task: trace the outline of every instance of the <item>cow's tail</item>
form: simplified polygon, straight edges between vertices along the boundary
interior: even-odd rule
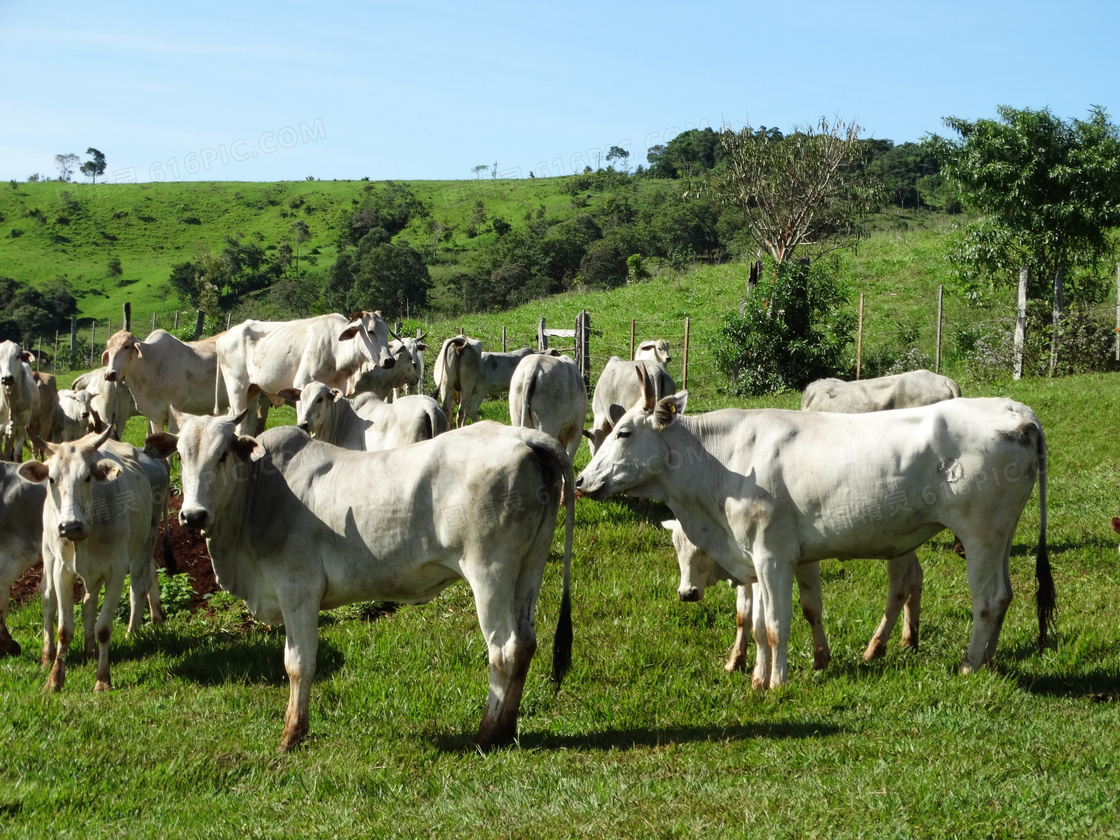
[[[533,418],[531,406],[539,368],[535,368],[526,386],[522,401],[520,421],[519,425],[523,428],[536,428]]]
[[[1036,554],[1036,579],[1038,588],[1036,594],[1036,609],[1039,626],[1039,650],[1043,649],[1046,645],[1056,606],[1055,590],[1046,542],[1047,512],[1046,490],[1047,472],[1047,450],[1044,432],[1039,422],[1038,454],[1039,460],[1039,486],[1040,526],[1039,539]]]

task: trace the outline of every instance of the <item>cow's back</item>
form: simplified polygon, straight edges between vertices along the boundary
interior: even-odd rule
[[[802,395],[801,410],[806,411],[845,413],[862,413],[918,407],[961,397],[961,392],[957,383],[947,377],[923,369],[883,377],[847,382],[833,378],[817,380],[806,387]]]

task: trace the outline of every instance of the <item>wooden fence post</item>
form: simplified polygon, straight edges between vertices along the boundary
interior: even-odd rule
[[[77,320],[76,316],[71,316],[70,348],[70,356],[71,364],[74,364],[77,346]]]
[[[941,356],[942,334],[943,312],[943,298],[944,286],[939,284],[938,297],[936,335],[935,362],[935,373],[939,373]]]
[[[630,361],[634,360],[635,354],[635,320],[631,318],[630,325]]]
[[[862,291],[860,294],[858,318],[857,339],[856,379],[860,380],[861,366],[862,342],[864,302],[864,294]]]
[[[205,314],[203,310],[197,310],[196,321],[193,340],[196,341],[200,340],[204,328]]]
[[[123,323],[122,330],[131,332],[131,302],[124,302],[123,307]]]
[[[590,346],[589,342],[590,328],[590,317],[586,310],[581,310],[576,318],[574,336],[576,362],[585,382],[585,387],[590,388]]]
[[[539,319],[538,324],[537,347],[538,351],[543,351],[548,349],[547,337],[545,334],[545,320],[543,317]]]
[[[686,317],[685,321],[682,378],[682,390],[687,390],[687,385],[690,336],[690,317]]]
[[[1027,300],[1027,295],[1029,280],[1029,267],[1024,265],[1020,268],[1018,295],[1017,313],[1013,339],[1013,380],[1018,380],[1022,377],[1025,336]]]
[[[506,328],[503,324],[502,329],[502,352],[507,352],[507,333]]]
[[[157,327],[157,316],[155,312],[153,312],[152,317],[152,322],[151,331],[154,332]]]
[[[36,371],[39,371],[41,368],[42,344],[42,339],[41,334],[38,339],[38,350],[36,354]]]
[[[93,361],[93,357],[95,350],[94,350],[96,342],[96,320],[91,321],[91,335],[89,351],[89,363],[92,367]]]
[[[1055,377],[1060,347],[1060,325],[1062,316],[1064,312],[1064,270],[1059,267],[1055,273],[1053,284],[1052,328],[1051,345],[1050,376]]]
[[[180,313],[177,309],[174,315],[174,319],[173,330],[178,332],[179,326]]]
[[[58,356],[59,332],[60,331],[56,330],[54,345],[54,354],[52,358],[52,370],[57,373],[58,370],[57,364]]]

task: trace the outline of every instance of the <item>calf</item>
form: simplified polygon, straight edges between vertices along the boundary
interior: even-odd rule
[[[58,393],[51,428],[47,440],[54,443],[75,441],[91,432],[100,430],[92,408],[92,394],[84,390],[61,389]]]
[[[375,367],[369,368],[353,379],[347,396],[354,396],[361,393],[372,392],[385,401],[391,396],[395,397],[400,389],[410,394],[415,388],[416,393],[423,395],[423,383],[424,367],[423,352],[427,350],[422,337],[397,339],[389,343],[390,353],[396,362],[391,368]]]
[[[375,451],[394,448],[429,439],[448,430],[448,419],[433,398],[418,395],[406,396],[391,403],[383,401],[371,392],[352,400],[343,396],[339,391],[319,382],[311,382],[303,390],[285,389],[280,395],[297,402],[297,426],[318,440],[350,450]]]
[[[24,572],[41,559],[43,510],[47,490],[43,484],[31,484],[19,478],[16,465],[0,462],[0,657],[21,655],[21,647],[11,636],[6,625],[11,586]]]
[[[82,611],[86,656],[99,658],[94,691],[110,691],[109,649],[112,619],[122,593],[125,575],[129,575],[131,608],[128,632],[134,632],[142,623],[144,599],[149,603],[153,622],[163,622],[153,556],[161,512],[166,516],[169,481],[167,466],[126,444],[109,440],[109,429],[71,443],[46,445],[51,457],[46,462],[28,461],[17,470],[23,480],[40,485],[50,481],[42,513],[44,662],[53,664],[44,691],[59,691],[65,684],[65,658],[74,633],[73,588],[75,574],[83,579],[85,590]],[[58,647],[50,631],[57,613],[58,623]],[[165,537],[165,556],[170,550],[169,537]],[[102,589],[101,609],[94,614]]]
[[[27,363],[34,360],[34,354],[23,350],[12,341],[2,341],[0,345],[0,458],[10,461],[20,461],[27,436],[28,427],[39,412],[39,393],[31,370]]]
[[[91,412],[110,428],[112,439],[121,441],[128,419],[132,416],[140,414],[128,387],[122,380],[116,377],[110,378],[111,368],[104,367],[82,375],[74,380],[71,387],[89,392]]]
[[[668,342],[664,339],[642,341],[634,355],[635,360],[648,360],[653,361],[663,366],[667,365],[671,360]]]

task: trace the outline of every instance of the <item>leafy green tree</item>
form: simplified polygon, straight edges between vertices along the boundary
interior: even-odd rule
[[[402,318],[426,306],[431,285],[430,274],[419,253],[406,244],[387,242],[359,250],[352,267],[353,282],[347,297],[347,306],[350,310],[365,309],[381,309],[389,320]]]
[[[616,145],[612,145],[607,152],[606,159],[609,165],[613,165],[617,162],[617,168],[625,171],[628,169],[630,152],[623,148]]]
[[[363,188],[363,196],[355,210],[344,214],[340,226],[339,247],[343,248],[355,245],[373,228],[383,228],[392,238],[405,229],[413,219],[424,219],[430,216],[430,209],[406,184],[389,181],[380,188],[371,182]]]
[[[950,117],[943,121],[960,136],[956,141],[933,137],[944,162],[944,171],[958,187],[965,206],[984,215],[968,226],[953,261],[964,278],[980,276],[1012,280],[1024,264],[1049,288],[1051,280],[1076,267],[1094,269],[1113,252],[1108,231],[1120,224],[1120,136],[1103,108],[1092,106],[1087,120],[1060,120],[1047,109],[1037,110],[998,107],[999,119],[966,120]]]
[[[650,165],[647,171],[651,177],[675,179],[684,176],[701,176],[713,170],[722,159],[724,151],[719,134],[710,128],[688,130],[679,134],[666,144],[653,146],[647,151],[647,160]]]
[[[860,170],[860,128],[856,123],[830,122],[822,117],[816,126],[804,126],[792,135],[774,141],[769,134],[755,132],[749,125],[737,132],[726,126],[720,134],[724,166],[710,178],[690,180],[686,196],[711,196],[718,204],[739,208],[745,227],[759,247],[779,263],[792,259],[796,253],[809,252],[811,259],[846,245],[860,234],[864,217],[879,206],[881,191],[878,182]]]
[[[95,148],[89,147],[86,154],[90,155],[92,159],[80,165],[80,170],[82,174],[91,179],[91,183],[96,183],[96,178],[104,174],[106,167],[106,160],[104,154]]]
[[[849,342],[855,319],[847,305],[848,292],[822,260],[810,267],[806,262],[786,263],[770,263],[761,283],[749,292],[740,312],[726,316],[717,338],[715,352],[718,366],[729,378],[732,391],[741,395],[762,395],[802,389],[812,380],[844,373],[844,352]]]

